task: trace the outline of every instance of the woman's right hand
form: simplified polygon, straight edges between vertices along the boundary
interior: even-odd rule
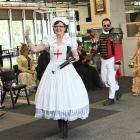
[[[35,71],[31,70],[28,70],[27,73],[29,73],[33,75],[34,75]]]
[[[132,60],[135,58],[133,57],[131,58],[129,59]]]
[[[130,57],[130,59],[131,61],[135,59],[135,55],[134,55]]]

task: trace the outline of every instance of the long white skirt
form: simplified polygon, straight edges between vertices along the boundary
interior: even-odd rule
[[[64,69],[57,70],[56,69],[60,63],[50,62],[47,67],[39,84],[36,95],[35,100],[36,110],[35,117],[40,118],[45,118],[49,119],[51,118],[55,120],[61,119],[66,120],[72,121],[77,119],[79,118],[84,119],[88,117],[89,113],[89,104],[88,95],[85,87],[82,80],[76,71],[72,64],[70,64],[63,68]],[[51,71],[56,70],[54,73]]]

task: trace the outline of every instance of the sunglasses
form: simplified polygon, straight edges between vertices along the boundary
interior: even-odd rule
[[[105,24],[107,25],[103,25],[103,27],[110,27],[110,24]]]
[[[64,26],[54,26],[54,28],[64,28]]]

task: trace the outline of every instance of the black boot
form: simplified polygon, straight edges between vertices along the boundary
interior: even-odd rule
[[[106,106],[114,104],[114,99],[109,99],[108,97],[108,99],[104,101],[103,105]]]
[[[119,90],[118,89],[115,93],[116,100],[120,100],[120,99],[122,96],[122,92]]]
[[[60,129],[60,133],[62,130],[63,120],[59,119],[61,120],[58,120],[58,128]]]
[[[63,119],[62,132],[62,138],[65,139],[68,137],[68,121],[64,121]]]

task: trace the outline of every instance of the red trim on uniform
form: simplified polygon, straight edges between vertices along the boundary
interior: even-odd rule
[[[112,52],[111,43],[109,39],[108,40],[108,44],[107,42],[108,50],[108,58],[111,58],[113,56]]]
[[[122,57],[121,53],[122,55],[122,44],[119,43],[115,43],[114,46],[114,50],[115,54],[114,52],[115,62],[117,61],[121,61]]]

